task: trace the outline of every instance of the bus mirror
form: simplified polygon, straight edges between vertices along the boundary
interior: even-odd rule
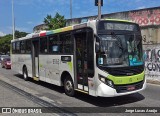
[[[97,54],[100,50],[99,42],[96,42],[95,46],[95,50]]]

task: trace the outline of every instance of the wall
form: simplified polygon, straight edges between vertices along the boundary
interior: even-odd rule
[[[144,52],[147,57],[146,58],[145,69],[146,67],[146,78],[149,80],[153,80],[160,81],[160,7],[156,7],[152,8],[138,10],[130,11],[114,13],[110,14],[106,14],[102,15],[102,19],[107,19],[105,18],[112,19],[119,19],[130,20],[139,24],[140,25],[143,39],[143,46]],[[67,25],[76,24],[77,24],[98,18],[96,17],[98,16],[92,16],[88,17],[76,18],[71,20],[67,20]]]
[[[160,81],[160,44],[155,44],[153,45],[144,45],[145,50],[144,48],[145,65],[145,72],[147,79],[153,80],[156,81]]]
[[[160,8],[152,8],[154,9],[149,9],[141,10],[133,12],[129,12],[129,15],[128,13],[129,18],[127,19],[131,19],[134,22],[138,23],[141,27],[141,29],[143,40],[143,45],[145,60],[145,72],[147,80],[157,81],[160,82]]]

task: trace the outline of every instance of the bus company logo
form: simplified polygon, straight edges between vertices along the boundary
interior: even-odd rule
[[[11,108],[2,108],[2,113],[12,113],[11,110]]]
[[[135,73],[126,73],[127,76],[130,76],[134,74]]]
[[[53,59],[53,64],[59,64],[59,59]]]

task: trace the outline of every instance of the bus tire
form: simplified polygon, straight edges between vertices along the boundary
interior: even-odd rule
[[[74,85],[72,80],[70,76],[67,76],[64,80],[64,86],[65,94],[72,97],[72,95],[73,97],[75,93],[74,89]]]
[[[24,67],[23,70],[23,77],[25,81],[28,81],[28,72],[26,67]]]

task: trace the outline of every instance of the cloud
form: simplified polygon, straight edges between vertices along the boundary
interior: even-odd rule
[[[1,37],[6,35],[6,34],[0,31],[0,35]]]
[[[147,7],[145,6],[141,6],[141,7],[136,8],[138,9],[145,9]]]

